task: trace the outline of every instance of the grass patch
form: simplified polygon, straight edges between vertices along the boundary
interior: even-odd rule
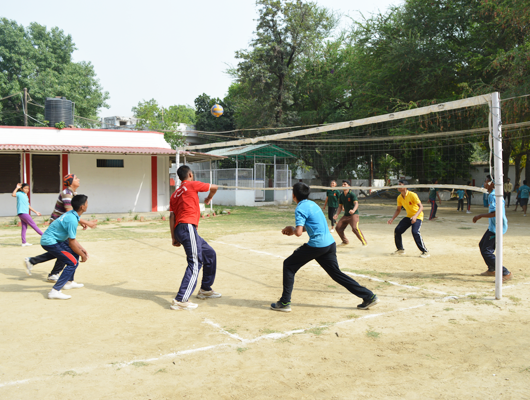
[[[444,308],[444,311],[450,311],[454,310],[454,308]]]
[[[160,369],[155,372],[155,374],[160,373],[167,373],[167,370],[164,368]]]
[[[517,297],[513,296],[509,296],[509,299],[513,302],[517,304],[520,303],[521,299]]]
[[[467,315],[466,320],[470,321],[477,322],[478,320],[470,316],[468,316]]]
[[[238,353],[241,354],[246,351],[248,350],[248,348],[238,347],[237,350]]]
[[[341,269],[345,271],[363,275],[366,275],[380,277],[387,277],[392,276],[392,274],[383,272],[380,272],[372,270],[361,270],[346,268]]]
[[[323,326],[321,327],[317,327],[309,329],[305,332],[313,334],[318,336],[323,334],[328,328],[327,326]]]
[[[328,288],[336,289],[337,287],[334,285],[327,285]]]
[[[530,367],[528,367],[523,369],[519,372],[523,373],[521,372],[526,372],[530,373]]]
[[[134,362],[130,365],[133,365],[135,367],[142,367],[147,366],[150,364],[142,361],[137,361],[139,362]]]
[[[345,317],[348,319],[355,319],[361,317],[357,314],[350,314]]]
[[[467,230],[473,229],[474,228],[468,227],[459,227],[456,229]]]
[[[260,329],[260,333],[265,334],[281,333],[280,332],[280,331],[270,329],[266,328],[264,329]]]
[[[237,330],[233,328],[231,328],[223,327],[223,329],[227,332],[231,334],[236,334],[237,332]]]
[[[374,331],[372,328],[370,328],[366,331],[366,335],[370,338],[374,339],[378,339],[381,335],[381,333],[379,332]]]
[[[71,376],[73,377],[78,375],[75,371],[71,370],[64,372],[60,375],[63,376]]]

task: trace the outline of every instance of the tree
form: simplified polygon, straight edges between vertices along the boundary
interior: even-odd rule
[[[196,123],[195,126],[198,131],[215,132],[231,131],[236,129],[232,99],[228,96],[223,100],[216,98],[210,98],[207,94],[203,93],[194,100],[195,106]],[[223,106],[223,115],[219,117],[216,117],[211,114],[211,108],[216,104]]]
[[[303,54],[308,54],[315,48],[321,45],[322,41],[328,37],[337,24],[337,18],[324,8],[320,8],[313,2],[278,0],[256,0],[259,14],[256,36],[251,42],[251,49],[236,52],[236,58],[241,60],[232,73],[246,90],[254,102],[246,105],[259,112],[246,113],[249,116],[255,116],[251,127],[266,126],[285,126],[296,120],[296,114],[291,111],[297,69],[299,65],[299,59]]]
[[[109,107],[106,101],[109,97],[108,93],[102,90],[92,64],[84,61],[77,63],[72,62],[72,53],[76,48],[70,35],[65,35],[63,31],[56,27],[49,30],[46,27],[32,22],[27,29],[11,20],[0,18],[0,98],[22,91],[27,88],[32,103],[43,105],[46,97],[64,96],[75,103],[75,113],[82,117],[96,119],[98,110],[103,107]],[[0,124],[9,125],[23,125],[22,101],[20,95],[0,102]],[[44,120],[42,108],[29,103],[28,108],[28,114],[39,120]],[[85,126],[87,121],[77,120],[76,124]],[[29,118],[28,124],[33,125],[41,125]]]
[[[139,102],[137,106],[132,108],[134,115],[138,120],[136,127],[137,130],[151,130],[164,132],[164,139],[170,144],[173,149],[183,146],[186,143],[181,131],[183,128],[180,124],[192,125],[196,122],[195,111],[193,108],[183,105],[176,105],[166,108],[159,106],[155,99]]]

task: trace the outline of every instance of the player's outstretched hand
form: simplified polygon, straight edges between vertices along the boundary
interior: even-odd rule
[[[41,216],[42,214],[40,212],[36,212],[36,214],[37,216]]]
[[[476,223],[481,217],[478,215],[477,215],[473,217],[473,223]]]
[[[290,236],[294,235],[295,228],[292,226],[287,226],[280,232],[285,235]]]
[[[336,214],[333,216],[334,217],[332,218],[336,220],[338,217],[338,215]]]
[[[97,221],[87,221],[86,224],[89,228],[94,229],[97,227]]]
[[[181,244],[177,239],[173,239],[172,241],[172,245],[176,247],[180,247],[181,245]]]
[[[212,199],[211,197],[206,197],[204,201],[205,206],[206,205],[209,205]]]
[[[391,220],[390,218],[387,222],[387,224],[392,224],[393,222],[392,218]]]

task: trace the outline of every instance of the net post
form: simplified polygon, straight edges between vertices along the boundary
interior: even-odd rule
[[[502,133],[501,129],[502,125],[501,117],[500,98],[499,92],[492,93],[492,101],[490,110],[492,117],[492,129],[493,145],[494,167],[495,190],[496,212],[496,233],[495,237],[496,243],[495,287],[495,298],[499,301],[502,297],[502,285],[503,263],[503,218],[505,211],[503,204],[503,173],[502,150]]]

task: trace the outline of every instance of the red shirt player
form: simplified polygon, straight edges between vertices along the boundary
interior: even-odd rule
[[[188,166],[184,165],[177,170],[177,175],[182,182],[180,186],[172,195],[170,201],[170,227],[172,238],[172,245],[178,247],[182,245],[186,253],[188,264],[178,293],[169,308],[176,310],[188,310],[197,308],[197,304],[187,301],[196,288],[199,270],[203,267],[203,274],[201,287],[197,296],[199,299],[216,298],[222,297],[220,293],[215,292],[212,288],[216,272],[216,254],[214,249],[202,238],[198,235],[197,231],[200,215],[198,192],[209,192],[204,202],[209,204],[218,187],[212,184],[194,181],[193,173]]]

